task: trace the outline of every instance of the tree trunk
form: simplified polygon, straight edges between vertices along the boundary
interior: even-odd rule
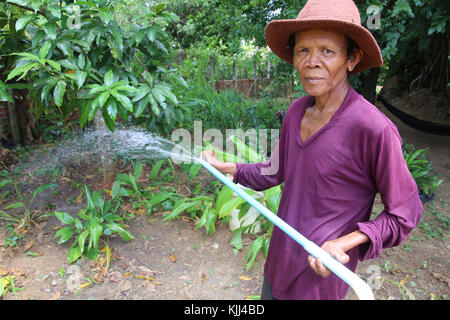
[[[20,144],[22,141],[21,142],[21,137],[20,128],[18,122],[17,113],[13,90],[8,90],[8,94],[12,97],[12,102],[7,101],[8,109],[8,113],[12,139],[16,144]]]
[[[381,69],[379,68],[373,68],[368,71],[367,75],[363,75],[360,77],[361,83],[359,90],[358,90],[360,94],[364,96],[364,98],[370,102],[370,103],[375,104],[376,96],[376,91],[377,81],[380,74]]]

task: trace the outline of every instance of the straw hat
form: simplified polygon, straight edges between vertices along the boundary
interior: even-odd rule
[[[364,56],[352,72],[354,74],[370,68],[379,67],[383,64],[381,51],[375,39],[369,31],[361,25],[361,19],[358,9],[352,0],[309,0],[295,19],[273,20],[267,26],[265,32],[266,38],[266,42],[273,52],[288,63],[293,64],[293,48],[289,48],[288,41],[291,35],[298,31],[315,27],[326,28],[342,32],[355,41],[359,48],[364,52]]]

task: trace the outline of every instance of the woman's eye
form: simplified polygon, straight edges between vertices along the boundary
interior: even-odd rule
[[[324,51],[326,54],[332,54],[333,52],[333,51],[327,48],[325,48]]]

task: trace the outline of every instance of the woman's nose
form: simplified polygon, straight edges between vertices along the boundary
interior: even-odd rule
[[[306,68],[313,68],[320,67],[321,65],[321,63],[317,51],[311,51],[308,55],[305,65]]]

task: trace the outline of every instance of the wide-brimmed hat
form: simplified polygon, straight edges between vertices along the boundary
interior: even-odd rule
[[[364,70],[376,67],[380,67],[383,63],[381,51],[375,39],[369,31],[361,25],[361,18],[358,9],[352,0],[309,0],[301,10],[296,19],[272,20],[267,26],[265,32],[267,44],[273,52],[288,63],[293,64],[293,48],[289,48],[289,40],[290,36],[298,31],[313,28],[324,28],[342,32],[352,39],[364,53],[364,56],[351,73],[355,74]]]

